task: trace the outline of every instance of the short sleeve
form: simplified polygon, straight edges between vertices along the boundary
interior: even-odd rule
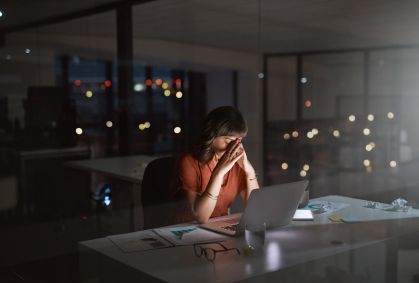
[[[198,162],[190,155],[183,155],[180,161],[179,168],[179,174],[180,184],[182,189],[194,192],[200,194],[200,179]]]

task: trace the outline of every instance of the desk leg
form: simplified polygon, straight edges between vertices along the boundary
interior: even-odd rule
[[[394,237],[387,240],[386,249],[386,263],[385,261],[386,269],[386,282],[389,283],[393,282],[397,282],[398,276],[398,237]]]
[[[133,184],[129,187],[131,187],[131,201],[129,206],[130,222],[130,228],[129,228],[131,232],[135,231],[135,208],[136,190],[136,186],[137,185]]]
[[[141,197],[141,185],[139,184],[132,184],[131,187],[131,200],[129,208],[130,220],[130,231],[135,231],[142,230],[143,228],[143,213]]]

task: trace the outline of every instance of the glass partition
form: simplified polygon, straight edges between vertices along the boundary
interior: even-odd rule
[[[0,267],[0,282],[245,282],[418,282],[419,274],[419,178],[418,77],[419,69],[418,4],[413,1],[365,1],[361,4],[351,1],[239,1],[166,0],[14,1],[0,2]],[[255,176],[243,157],[234,169],[239,174],[230,196],[220,184],[217,197],[205,183],[215,176],[217,158],[193,168],[197,178],[192,187],[202,192],[187,194],[179,181],[178,157],[193,150],[208,111],[227,104],[239,108],[247,122],[248,132],[242,141],[247,158],[255,170]],[[223,226],[229,231],[239,229],[233,238],[199,228],[197,221],[179,223],[177,209],[185,207],[195,217],[201,201],[225,207],[222,214],[235,224]],[[308,189],[300,196],[291,181],[309,180]],[[296,206],[306,211],[297,214],[314,216],[297,221],[293,217]],[[248,196],[256,179],[262,188]],[[206,245],[204,236],[223,241]],[[179,225],[151,231],[167,224]],[[244,209],[249,218],[240,218]],[[210,172],[200,174],[202,167]],[[278,227],[272,223],[284,220]],[[230,172],[221,177],[226,181]]]
[[[418,48],[389,48],[378,50],[365,50],[341,52],[325,52],[268,57],[267,72],[267,93],[268,119],[265,126],[267,131],[266,148],[267,182],[271,184],[288,180],[296,180],[307,179],[311,180],[310,191],[312,197],[333,194],[389,202],[398,197],[409,198],[412,204],[417,203],[415,184],[417,178],[413,173],[418,145],[416,141],[416,128],[412,124],[416,119],[416,113],[412,107],[417,104],[412,75],[416,73]],[[290,93],[294,103],[287,103],[288,108],[281,108],[281,92]],[[282,68],[290,72],[287,77],[279,72]],[[289,89],[283,88],[288,85]]]

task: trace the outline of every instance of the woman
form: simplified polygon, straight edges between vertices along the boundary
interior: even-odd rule
[[[182,156],[180,160],[179,167],[180,188],[186,197],[189,210],[197,221],[201,223],[206,223],[210,217],[216,217],[228,214],[228,209],[237,196],[240,195],[243,201],[246,202],[252,190],[259,188],[256,174],[254,169],[248,159],[241,140],[247,135],[247,125],[241,113],[235,108],[229,106],[225,106],[214,109],[207,115],[203,128],[193,152]]]

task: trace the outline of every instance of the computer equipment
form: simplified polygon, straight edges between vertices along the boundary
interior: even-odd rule
[[[290,223],[295,213],[302,195],[309,182],[305,180],[296,182],[269,186],[254,190],[250,194],[245,210],[241,216],[233,217],[225,220],[215,221],[200,225],[202,228],[221,233],[233,236],[243,235],[245,228],[245,224],[252,224],[265,223],[267,229],[275,228],[287,225]]]

